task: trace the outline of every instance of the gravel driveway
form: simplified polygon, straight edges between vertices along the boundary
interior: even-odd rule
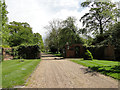
[[[28,85],[25,87],[23,88],[118,88],[118,81],[111,78],[98,73],[94,72],[90,70],[86,67],[83,66],[70,61],[66,59],[60,59],[57,57],[52,56],[54,55],[47,54],[43,54],[42,56],[42,60],[39,65],[30,78],[27,83]]]

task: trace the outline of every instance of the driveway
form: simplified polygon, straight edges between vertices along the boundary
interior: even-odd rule
[[[83,66],[70,61],[67,59],[61,59],[52,55],[48,54],[43,54],[42,56],[42,60],[37,68],[29,79],[25,88],[118,88],[118,81],[113,79],[113,78],[108,77],[103,75],[96,72],[94,72],[86,67]]]

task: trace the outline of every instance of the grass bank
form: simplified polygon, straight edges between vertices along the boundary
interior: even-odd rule
[[[15,86],[19,86],[24,85],[27,79],[31,74],[39,63],[40,63],[40,59],[37,59],[33,60],[24,60],[24,62],[20,62],[19,60],[15,60],[3,61],[2,64],[2,88],[13,88]]]
[[[120,80],[120,75],[119,77],[120,73],[120,66],[119,62],[115,61],[100,60],[95,60],[95,59],[91,61],[92,60],[85,60],[82,59],[78,60],[70,60],[74,62],[82,65],[88,67],[93,70],[99,72],[103,74],[111,77],[116,79]]]

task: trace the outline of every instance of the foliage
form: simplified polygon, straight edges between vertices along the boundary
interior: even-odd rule
[[[42,36],[38,33],[34,33],[33,43],[39,45],[42,52],[43,50],[44,52],[44,44],[42,38]]]
[[[13,47],[14,46],[24,45],[35,44],[40,46],[41,50],[45,49],[44,48],[43,39],[42,41],[42,36],[38,33],[33,33],[32,29],[29,24],[25,22],[26,23],[22,22],[24,23],[18,22],[12,21],[14,22],[10,22],[9,26],[8,24],[8,29],[10,30],[9,35],[9,40],[7,40],[7,41],[9,45],[9,46]]]
[[[84,55],[84,60],[93,60],[93,58],[92,53],[88,50],[87,49]]]
[[[63,21],[64,28],[60,31],[60,42],[61,46],[59,47],[63,48],[66,44],[67,42],[69,45],[76,44],[80,44],[81,43],[82,45],[83,42],[81,38],[77,32],[78,30],[77,31],[77,26],[75,26],[76,19],[73,17],[68,17],[67,19]]]
[[[57,53],[61,51],[64,47],[66,44],[67,43],[69,43],[69,45],[80,43],[83,43],[83,41],[79,35],[77,31],[78,31],[76,24],[75,26],[76,19],[73,17],[69,17],[65,20],[61,21],[59,20],[60,21],[56,20],[58,21],[52,20],[54,21],[50,23],[48,31],[49,29],[50,31],[45,41],[46,44],[48,49],[50,49],[50,51],[57,52]]]
[[[105,32],[107,33],[105,33],[101,35],[97,35],[96,38],[93,39],[92,44],[93,45],[107,45],[109,43],[108,36],[109,38],[109,33]],[[106,41],[105,42],[105,40],[106,40]]]
[[[85,46],[84,48],[89,50],[92,54],[92,56],[96,59],[105,59],[105,48],[107,48],[107,45],[97,45],[95,46],[86,46],[88,47]]]
[[[110,28],[111,37],[110,37],[109,38],[111,43],[115,45],[115,47],[120,49],[120,34],[119,36],[120,32],[120,22],[119,22],[115,24],[111,27]],[[110,33],[109,35],[110,36]]]
[[[24,62],[19,62],[18,58],[17,60],[13,60],[5,61],[2,62],[2,88],[13,88],[15,86],[20,86],[24,85],[26,81],[36,67],[39,63],[40,61],[40,59],[32,60],[24,60]]]
[[[33,34],[32,29],[28,23],[24,23],[18,22],[12,21],[14,22],[10,22],[10,25],[8,27],[10,31],[10,36],[8,42],[10,46],[17,46],[23,44],[32,44],[33,42]]]
[[[88,67],[94,71],[92,72],[96,71],[102,73],[102,74],[107,75],[116,79],[120,80],[119,73],[120,75],[120,68],[119,70],[120,66],[118,63],[120,63],[116,61],[112,61],[100,60],[95,60],[95,59],[92,61],[88,60],[84,60],[80,59],[82,60],[71,60],[74,62],[85,66]]]
[[[50,52],[46,52],[44,53],[51,54],[52,54],[58,57],[62,57],[63,55],[60,53],[56,53]]]
[[[119,36],[120,32],[120,22],[119,22],[115,24],[111,27],[110,28],[110,33],[108,38],[110,43],[115,46],[115,52],[116,60],[120,60],[120,54],[119,56],[120,50],[120,34]]]
[[[7,49],[9,50],[5,50],[6,54],[12,55],[13,57],[13,54],[12,49]]]
[[[62,54],[58,53],[60,54],[52,54],[58,57],[62,57]]]
[[[10,47],[17,46],[23,44],[25,45],[30,44],[38,44],[38,42],[41,47],[41,50],[45,49],[44,48],[44,46],[41,35],[38,34],[40,33],[35,33],[35,35],[32,31],[32,28],[30,26],[27,22],[15,22],[17,21],[10,22],[8,25],[8,20],[7,13],[8,15],[7,7],[5,1],[5,0],[1,1],[0,2],[0,11],[1,15],[0,20],[2,21],[0,25],[2,25],[1,28],[2,26],[1,30],[2,30],[0,33],[2,33],[2,45],[5,46],[12,46]]]
[[[104,2],[98,2],[95,0],[92,2],[93,1],[85,2],[81,3],[81,6],[84,7],[89,7],[90,9],[88,13],[87,13],[82,17],[81,17],[80,21],[82,21],[83,25],[83,27],[84,25],[86,29],[84,29],[84,32],[92,32],[92,34],[102,34],[106,31],[107,31],[109,26],[115,22],[117,21],[117,16],[119,12],[115,4],[110,1]]]
[[[60,46],[59,38],[60,40],[59,33],[59,32],[62,28],[62,21],[60,20],[54,20],[50,22],[49,21],[49,25],[45,27],[48,31],[49,31],[46,39],[45,40],[46,49],[49,49],[51,52],[53,49],[53,52],[59,52],[60,47],[59,44]]]
[[[92,45],[103,45],[101,46],[105,45],[104,46],[108,45],[108,43],[112,45],[114,45],[115,49],[115,53],[116,61],[118,58],[118,61],[120,57],[119,53],[120,49],[120,35],[119,37],[120,29],[120,22],[118,22],[110,26],[109,31],[108,31],[101,35],[97,35],[95,39],[92,41]]]
[[[24,59],[36,59],[40,58],[39,54],[40,56],[40,47],[37,45],[20,45],[20,46],[13,48],[13,54],[15,58]]]
[[[0,1],[0,8],[3,10],[0,10],[1,12],[0,11],[2,18],[1,17],[2,21],[1,19],[2,23],[2,44],[7,45],[8,43],[7,42],[9,35],[9,31],[7,27],[9,25],[7,24],[8,20],[7,13],[8,15],[7,7],[5,1]]]
[[[5,48],[10,48],[10,46],[8,45],[1,45],[0,47]]]

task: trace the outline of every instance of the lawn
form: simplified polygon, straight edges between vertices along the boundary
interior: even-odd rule
[[[119,62],[115,61],[100,60],[96,60],[94,59],[93,61],[89,60],[85,60],[82,59],[78,60],[70,60],[74,62],[82,65],[90,68],[95,71],[99,72],[103,74],[111,77],[116,79],[120,80],[120,75],[119,77],[120,73],[120,66]]]
[[[62,54],[58,53],[60,54],[52,54],[58,57],[62,57]]]
[[[62,54],[60,53],[58,53],[46,52],[48,54],[53,54],[53,55],[58,57],[62,57]]]
[[[40,59],[36,59],[32,60],[24,60],[24,62],[20,62],[19,60],[15,60],[3,61],[2,64],[2,88],[13,88],[15,86],[19,86],[24,85],[27,79],[31,74],[39,63],[40,63]]]

